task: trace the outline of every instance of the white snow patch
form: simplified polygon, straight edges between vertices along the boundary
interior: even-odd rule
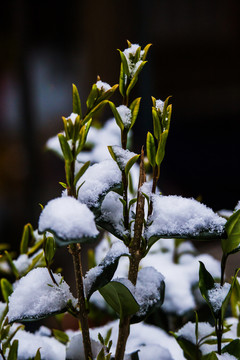
[[[208,289],[207,295],[208,293],[209,300],[212,306],[214,311],[216,311],[220,310],[221,306],[229,291],[231,286],[229,283],[224,283],[224,285],[222,287],[219,283],[215,283],[213,288],[209,290]]]
[[[39,232],[43,232],[47,230],[52,231],[58,237],[63,240],[79,239],[85,237],[94,237],[99,233],[95,225],[93,213],[90,211],[86,205],[81,203],[73,197],[67,196],[63,197],[54,199],[48,202],[41,214],[39,220]]]
[[[144,54],[144,50],[141,50],[140,53],[140,59],[135,65],[135,61],[134,63],[133,59],[136,54],[136,52],[139,47],[139,45],[137,44],[131,44],[131,46],[123,51],[123,53],[125,56],[128,64],[129,70],[131,77],[133,77],[141,63],[142,63],[142,57]]]
[[[187,322],[177,333],[176,332],[177,336],[182,336],[187,340],[194,344],[196,344],[195,330],[196,324],[192,322]],[[210,335],[213,331],[214,333],[215,328],[208,323],[206,322],[199,322],[198,325],[198,338],[199,340],[208,335]]]
[[[156,101],[156,108],[162,112],[164,107],[164,101],[163,101],[159,99],[157,100]]]
[[[79,114],[73,113],[71,113],[69,117],[66,118],[66,120],[71,120],[73,124],[74,124],[78,115]]]
[[[119,114],[124,125],[124,127],[129,128],[131,124],[132,114],[131,110],[126,106],[125,105],[121,105],[117,107],[117,110]]]
[[[152,194],[153,206],[153,213],[149,220],[153,222],[148,228],[146,232],[146,237],[149,238],[154,235],[163,235],[174,236],[174,234],[183,235],[188,234],[193,236],[197,236],[203,231],[216,232],[221,233],[226,220],[214,213],[213,210],[193,199],[189,198],[184,198],[180,196],[162,196]]]
[[[79,191],[78,199],[85,204],[90,207],[97,207],[99,204],[99,200],[100,196],[105,194],[110,188],[121,183],[121,172],[118,167],[115,161],[109,159],[93,165],[89,167],[82,177],[77,185],[78,186],[84,182]]]
[[[120,198],[119,194],[116,193],[112,191],[110,191],[105,197],[102,203],[101,208],[101,220],[112,224],[117,233],[122,234],[124,233],[125,229],[124,230],[123,219],[123,205],[119,199]]]
[[[66,350],[66,357],[67,359],[76,360],[85,360],[84,349],[82,335],[81,333],[76,333],[76,334],[72,336]],[[91,344],[93,356],[93,359],[97,359],[96,358],[98,354],[101,350],[102,349],[102,345],[98,341],[90,339],[91,340]]]
[[[75,301],[70,291],[67,283],[63,280],[61,274],[54,274],[54,277],[58,285],[54,284],[48,272],[47,268],[36,268],[31,271],[25,276],[15,283],[13,292],[9,298],[9,306],[8,317],[10,322],[27,318],[41,317],[49,313],[52,313],[63,310],[66,306],[69,300]]]
[[[66,356],[66,350],[65,346],[55,339],[56,338],[41,335],[36,333],[30,333],[24,330],[19,330],[14,337],[13,340],[19,340],[18,351],[18,359],[27,359],[34,358],[38,349],[40,348],[41,359],[52,360],[65,360]]]
[[[111,147],[113,151],[116,156],[117,162],[121,170],[124,171],[125,168],[129,160],[137,154],[126,149],[127,150],[125,150],[119,146],[115,145]]]
[[[105,92],[111,89],[111,87],[108,83],[104,82],[103,82],[100,80],[96,82],[96,85],[99,90]]]

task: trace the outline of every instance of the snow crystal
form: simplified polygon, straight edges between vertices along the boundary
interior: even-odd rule
[[[177,336],[182,336],[187,340],[194,344],[196,344],[195,330],[196,324],[192,322],[188,321],[177,333],[176,332]],[[214,333],[215,328],[208,323],[206,322],[199,322],[198,325],[198,338],[199,340],[208,335],[210,335],[213,331]]]
[[[90,211],[86,205],[81,203],[73,197],[65,196],[66,197],[57,198],[50,201],[48,203],[43,210],[40,216],[39,221],[39,232],[41,233],[47,230],[51,231],[59,238],[64,240],[79,239],[85,237],[94,237],[99,233],[95,225],[93,213]]]
[[[119,146],[115,145],[113,146],[112,147],[113,151],[116,156],[117,162],[119,166],[122,171],[125,169],[125,165],[126,166],[128,161],[137,154],[128,150],[125,150]]]
[[[19,330],[14,337],[13,340],[19,340],[18,351],[18,359],[30,359],[34,358],[38,349],[40,348],[41,359],[52,360],[65,360],[66,356],[66,351],[65,346],[58,341],[54,337],[43,336],[36,333],[30,333],[24,330]]]
[[[117,107],[117,110],[119,114],[124,125],[124,127],[129,128],[131,124],[132,115],[131,111],[128,107],[124,105],[121,105]]]
[[[226,220],[220,217],[205,205],[200,203],[196,200],[179,196],[161,196],[152,194],[153,206],[153,213],[149,219],[153,223],[147,228],[146,235],[148,239],[154,235],[165,235],[174,237],[174,235],[185,235],[198,236],[202,231],[217,232],[221,235]]]
[[[59,285],[54,284],[48,272],[47,268],[36,268],[31,271],[25,276],[15,283],[13,292],[9,298],[9,308],[8,317],[10,322],[17,320],[21,320],[38,317],[43,317],[47,314],[63,310],[66,307],[67,303],[70,299],[74,301],[73,297],[66,282],[62,278],[61,274],[54,274],[54,278]]]
[[[163,101],[159,99],[160,100],[156,100],[156,108],[162,112],[163,111],[164,103]]]
[[[229,291],[231,286],[229,283],[225,283],[222,287],[219,283],[215,283],[213,288],[209,290],[207,292],[209,300],[212,306],[214,311],[216,311],[220,310],[221,306]]]
[[[96,82],[96,85],[99,90],[105,92],[111,89],[111,87],[108,83],[104,82],[103,82],[100,80]]]
[[[121,183],[121,173],[115,161],[110,159],[101,162],[97,164],[90,166],[81,178],[79,183],[76,185],[78,186],[84,182],[79,191],[78,199],[85,204],[90,207],[98,207],[99,205],[100,196],[103,195],[113,187]]]

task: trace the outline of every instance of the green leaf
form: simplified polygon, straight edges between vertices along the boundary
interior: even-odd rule
[[[117,124],[121,130],[122,132],[124,129],[124,125],[122,121],[121,117],[116,108],[114,103],[109,101],[109,104],[112,111]]]
[[[90,283],[91,285],[86,294],[88,300],[89,300],[92,294],[96,291],[108,284],[111,280],[117,268],[120,257],[124,256],[128,256],[127,252],[120,253],[116,256],[113,257],[113,255],[111,249],[110,249],[103,260],[94,268],[95,272],[97,268],[98,269],[97,273],[98,275],[93,279],[92,279]],[[88,274],[86,274],[85,278],[86,282],[88,278]],[[89,274],[91,278],[91,271]]]
[[[14,340],[10,348],[9,354],[7,360],[17,360],[18,346],[18,340]]]
[[[60,143],[61,149],[65,160],[70,162],[73,161],[73,157],[72,152],[68,143],[65,136],[62,134],[58,134],[58,138]]]
[[[20,254],[26,254],[28,251],[28,247],[30,242],[33,238],[33,229],[31,224],[29,223],[24,226],[21,242],[20,245]]]
[[[19,273],[17,269],[12,260],[11,255],[7,252],[9,251],[6,251],[4,252],[6,256],[10,267],[13,273],[17,280],[18,278],[19,280],[20,275],[19,277]]]
[[[146,45],[144,49],[143,48],[144,54],[142,57],[142,60],[145,61],[149,50],[152,45],[151,43],[147,45]]]
[[[184,353],[184,357],[188,360],[192,360],[201,359],[202,354],[199,348],[194,344],[182,336],[177,337],[175,336],[178,343],[182,349]]]
[[[159,144],[158,142],[158,147],[156,155],[156,163],[159,167],[165,156],[165,148],[168,135],[168,130],[166,130],[160,135]]]
[[[199,276],[199,288],[203,297],[209,306],[214,315],[215,315],[211,304],[209,300],[208,291],[214,288],[215,283],[213,278],[211,274],[207,271],[204,264],[200,261]]]
[[[152,111],[153,125],[154,136],[158,141],[160,140],[160,136],[162,132],[161,122],[160,121],[160,117],[156,108],[154,107],[152,107]]]
[[[80,169],[76,175],[74,179],[74,184],[76,187],[76,185],[79,180],[83,175],[86,171],[90,165],[90,161],[89,161],[85,163]]]
[[[40,347],[37,351],[36,356],[35,354],[34,360],[41,360],[41,358]]]
[[[121,283],[116,281],[111,281],[111,282],[99,290],[99,291],[106,301],[114,310],[120,317],[120,322],[124,317],[135,314],[139,309],[139,306],[129,289]]]
[[[98,101],[98,102],[102,102],[101,101],[109,99],[113,94],[115,92],[119,85],[117,84],[115,85],[108,90],[102,93],[103,94],[99,96]]]
[[[80,99],[79,94],[77,88],[73,83],[72,85],[72,89],[73,105],[73,113],[77,114],[82,118],[81,102]]]
[[[88,114],[84,117],[83,122],[82,124],[86,124],[93,116],[96,112],[97,112],[110,101],[106,100],[103,100],[94,107],[91,110]]]
[[[120,50],[118,50],[120,55],[122,67],[123,67],[123,74],[128,77],[130,76],[128,65],[128,63],[126,57],[122,51]]]
[[[202,360],[218,360],[218,358],[215,352],[210,352],[212,353],[207,354],[202,357]]]
[[[222,354],[227,353],[231,355],[236,357],[239,360],[240,358],[240,340],[238,339],[236,339],[232,341],[222,349]]]
[[[97,360],[105,360],[105,357],[104,348],[102,348],[97,357]]]
[[[92,108],[95,104],[99,94],[99,91],[96,84],[94,84],[93,83],[92,88],[88,97],[86,103],[88,109],[92,109]]]
[[[131,129],[135,123],[135,122],[137,118],[140,106],[141,98],[139,98],[141,97],[137,98],[133,101],[129,107],[130,111],[131,109],[132,115],[131,124],[129,129]]]
[[[1,285],[1,290],[3,298],[6,303],[8,303],[8,299],[11,294],[12,294],[13,290],[12,284],[6,279],[4,278],[2,278],[0,283]]]
[[[154,167],[155,167],[156,163],[155,159],[156,157],[156,152],[155,141],[153,136],[149,131],[147,134],[146,145],[147,157],[151,166]]]
[[[222,240],[222,249],[225,254],[228,254],[232,253],[236,248],[239,252],[240,246],[240,210],[237,211],[233,213],[233,214],[228,220],[225,225],[225,229],[227,234],[227,239]]]
[[[126,96],[129,97],[131,91],[135,85],[138,79],[138,77],[142,69],[147,62],[148,61],[143,61],[139,66],[132,79],[130,82],[129,86],[127,88],[126,92]]]
[[[136,154],[138,155],[133,156],[127,163],[124,170],[125,170],[126,175],[128,175],[129,172],[132,167],[137,161],[140,155],[141,154]]]
[[[56,245],[55,241],[53,237],[48,237],[45,239],[44,246],[44,250],[46,262],[48,266],[51,265],[52,261],[56,251]]]
[[[53,334],[56,340],[57,340],[63,344],[65,345],[69,342],[69,338],[67,334],[66,333],[62,331],[57,329],[53,329],[52,332],[53,330]]]
[[[169,130],[171,117],[171,106],[168,106],[168,102],[171,96],[169,96],[164,102],[164,104],[162,114],[162,127],[163,131],[168,130]],[[169,117],[170,115],[170,119]]]

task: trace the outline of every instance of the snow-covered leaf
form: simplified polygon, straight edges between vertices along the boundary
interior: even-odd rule
[[[149,219],[148,218],[150,224],[145,231],[145,235],[149,242],[153,242],[160,238],[183,238],[208,240],[209,239],[220,239],[226,236],[225,234],[224,227],[226,220],[214,213],[213,210],[193,199],[189,198],[184,198],[180,196],[165,196],[152,194],[153,208],[153,212]]]
[[[131,323],[136,323],[141,321],[153,312],[157,307],[161,306],[164,300],[165,284],[163,275],[156,270],[152,267],[145,267],[140,270],[138,274],[137,283],[135,289],[134,295],[140,307],[139,311],[131,318]]]
[[[48,231],[54,235],[58,245],[62,246],[78,242],[80,243],[95,240],[98,234],[98,231],[95,225],[93,213],[88,208],[86,205],[81,203],[73,197],[63,196],[63,197],[54,199],[48,202],[41,214],[39,220],[39,234]]]
[[[84,282],[86,295],[88,300],[92,294],[97,290],[109,283],[113,276],[117,268],[119,259],[122,256],[128,256],[129,254],[128,248],[124,245],[122,241],[119,241],[114,243],[103,260],[96,266],[88,271],[85,277]]]
[[[66,311],[67,305],[69,301],[76,302],[72,295],[66,282],[62,278],[60,274],[55,274],[53,275],[58,285],[54,284],[48,272],[47,268],[37,268],[34,269],[15,283],[14,290],[9,299],[9,305],[8,318],[10,322],[17,321],[29,321],[44,318],[54,314]]]
[[[81,178],[80,181],[85,183],[81,187],[78,193],[78,197],[79,201],[87,205],[95,214],[99,213],[100,207],[103,200],[107,193],[113,189],[117,189],[121,187],[121,173],[115,161],[111,159],[109,159],[93,165],[89,167]]]

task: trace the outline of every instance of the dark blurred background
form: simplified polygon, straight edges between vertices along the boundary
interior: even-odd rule
[[[10,241],[15,245],[19,242],[23,225],[30,221],[36,229],[40,208],[38,203],[44,204],[50,199],[59,195],[61,189],[57,182],[63,180],[64,172],[62,162],[52,154],[44,151],[44,145],[47,139],[62,129],[61,115],[67,116],[72,112],[71,97],[71,84],[76,83],[83,102],[97,76],[112,85],[118,82],[120,58],[117,49],[125,50],[127,39],[142,46],[152,43],[148,58],[149,62],[144,68],[134,95],[143,97],[139,121],[135,126],[135,151],[139,151],[147,130],[152,130],[150,95],[162,100],[172,95],[173,115],[166,156],[162,166],[160,186],[164,193],[194,197],[201,196],[204,203],[216,211],[220,209],[233,209],[240,198],[239,191],[240,168],[239,163],[239,136],[240,90],[239,58],[240,2],[236,0],[130,0],[74,1],[60,2],[55,0],[38,2],[19,0],[1,1],[0,10],[1,17],[0,26],[1,49],[0,68],[0,220],[1,242]]]

